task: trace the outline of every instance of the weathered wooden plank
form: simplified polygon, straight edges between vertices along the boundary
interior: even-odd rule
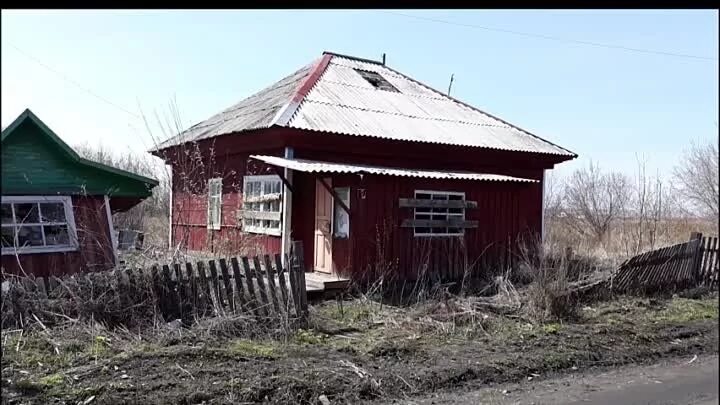
[[[717,283],[720,275],[718,269],[718,264],[720,259],[720,255],[718,247],[719,241],[716,236],[713,240],[713,247],[710,253],[711,253],[707,271],[710,275],[710,279],[713,283]]]
[[[197,277],[192,266],[192,263],[186,261],[185,266],[186,271],[185,272],[189,285],[189,293],[190,297],[188,301],[190,302],[191,307],[191,311],[197,314],[203,314],[202,308],[204,305],[204,301],[201,301],[198,293],[197,282]]]
[[[204,296],[205,303],[212,308],[214,313],[219,313],[216,302],[215,302],[213,297],[212,288],[210,284],[205,271],[204,264],[202,261],[198,261],[197,263],[198,277],[199,275],[198,282],[200,285],[199,291],[201,291]]]
[[[240,217],[246,219],[272,220],[277,221],[281,220],[281,212],[263,211],[240,211]]]
[[[296,316],[301,316],[301,308],[299,278],[297,275],[296,265],[295,262],[298,259],[294,256],[288,255],[286,258],[286,263],[288,263],[287,270],[289,280],[290,284],[290,289],[292,296],[293,304],[295,311]]]
[[[302,319],[307,319],[308,312],[307,299],[307,290],[305,277],[303,244],[300,240],[293,243],[293,251],[296,258],[296,265],[291,269],[297,273],[298,283],[298,290],[300,306],[298,310],[298,316]]]
[[[280,254],[276,254],[275,257],[278,281],[280,287],[280,291],[282,299],[281,304],[286,312],[290,315],[292,306],[292,297],[290,297],[288,293],[286,280],[285,278],[287,273],[284,269],[282,263],[282,258]]]
[[[241,259],[243,267],[245,274],[245,279],[250,299],[250,305],[255,315],[258,316],[265,313],[265,309],[261,307],[256,295],[255,290],[253,277],[253,273],[251,271],[249,260],[247,257],[243,256]]]
[[[150,278],[153,288],[154,294],[156,298],[160,311],[163,317],[167,316],[167,312],[168,308],[165,288],[162,282],[160,271],[157,264],[150,267]]]
[[[428,220],[408,219],[404,219],[400,227],[406,228],[419,227],[442,227],[465,228],[477,228],[479,225],[479,221],[475,220],[450,219],[446,220]]]
[[[220,310],[224,312],[224,309],[226,305],[223,298],[223,291],[222,283],[219,279],[215,261],[211,259],[208,263],[210,271],[210,277],[212,284],[212,288]]]
[[[266,289],[265,280],[265,275],[260,263],[259,257],[257,255],[253,257],[253,264],[256,276],[256,280],[258,284],[259,295],[261,299],[262,305],[265,308],[267,316],[271,314],[270,304],[268,297]]]
[[[182,274],[181,267],[180,263],[173,263],[173,270],[175,277],[177,291],[178,297],[178,306],[180,318],[184,318],[187,311],[188,306],[188,302],[187,285]]]
[[[712,271],[711,264],[713,254],[712,249],[713,237],[703,237],[703,249],[700,267],[702,285],[712,285]]]
[[[180,301],[178,293],[178,288],[177,284],[172,278],[169,266],[166,264],[162,266],[162,274],[167,300],[168,310],[170,311],[168,315],[172,316],[173,319],[177,319],[180,315],[181,311],[180,305]]]
[[[239,264],[236,257],[232,257],[231,260],[231,264],[235,286],[236,298],[237,296],[239,307],[243,310],[247,310],[247,304],[245,298],[245,293],[243,287],[243,281],[241,277]]]
[[[435,200],[425,199],[403,198],[399,198],[399,207],[404,208],[473,208],[477,208],[477,201],[461,200]]]
[[[712,283],[713,286],[717,285],[720,281],[720,264],[719,266],[720,258],[720,252],[719,241],[716,236],[713,241],[713,246],[711,258],[711,261],[709,265]]]
[[[235,310],[233,291],[227,266],[226,260],[223,257],[219,262],[220,267],[225,289],[227,299],[227,303],[231,311]]]
[[[684,281],[688,278],[687,274],[690,266],[691,251],[693,246],[693,242],[687,242],[681,246],[679,254],[673,270],[668,280],[666,280],[666,285],[671,286],[671,289],[675,289]]]
[[[713,243],[717,243],[717,238],[705,237],[703,239],[703,258],[701,266],[701,277],[703,281],[703,284],[709,285],[708,283],[712,281],[713,267],[712,269],[713,258],[716,254]]]
[[[281,309],[278,300],[274,272],[273,273],[272,262],[270,256],[266,254],[264,256],[265,264],[265,268],[268,282],[267,285],[269,291],[269,295],[276,313],[281,314]]]
[[[699,286],[702,281],[701,277],[702,273],[702,262],[703,244],[702,234],[698,233],[699,234],[691,236],[692,252],[692,256],[690,259],[690,267],[689,271],[693,287],[694,286]]]

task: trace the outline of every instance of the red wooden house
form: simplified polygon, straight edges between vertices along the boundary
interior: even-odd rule
[[[25,110],[15,121],[2,131],[2,185],[1,212],[2,272],[33,275],[40,277],[85,271],[111,270],[117,263],[112,213],[127,210],[150,196],[158,181],[82,158],[29,110]]]
[[[288,253],[293,240],[303,241],[306,268],[319,272],[358,276],[384,270],[401,279],[413,279],[424,272],[450,278],[460,276],[465,268],[483,269],[478,264],[497,259],[517,245],[519,238],[539,235],[542,230],[543,186],[544,172],[559,163],[575,158],[576,154],[436,90],[379,62],[326,52],[322,57],[269,87],[160,144],[152,152],[173,166],[171,243],[193,250],[241,250],[254,245],[270,253]]]

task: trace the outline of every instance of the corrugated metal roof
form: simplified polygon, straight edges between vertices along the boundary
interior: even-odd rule
[[[254,129],[266,128],[272,125],[274,117],[286,106],[300,85],[306,79],[316,62],[308,65],[270,86],[247,98],[218,114],[189,128],[180,134],[163,142],[152,150],[158,150],[188,142],[197,141],[222,135]]]
[[[479,181],[499,181],[518,182],[537,183],[537,180],[502,175],[465,172],[437,171],[438,170],[423,170],[404,168],[396,168],[373,166],[358,164],[345,164],[302,159],[291,159],[273,156],[257,155],[251,155],[250,157],[275,166],[286,168],[303,172],[318,173],[339,173],[362,174],[370,174],[405,177],[414,177],[440,179],[474,180]]]
[[[191,128],[179,136],[163,143],[158,149],[193,140],[198,140],[220,135],[276,125],[307,130],[408,141],[436,143],[571,156],[575,154],[499,119],[454,99],[379,63],[329,53],[327,65],[315,64],[307,66],[294,74],[223,112]],[[377,72],[399,92],[379,90],[361,76],[355,69]],[[300,89],[305,80],[312,82],[314,77],[308,78],[318,66],[325,67],[306,95]],[[292,114],[289,120],[276,121],[275,116],[282,110]]]

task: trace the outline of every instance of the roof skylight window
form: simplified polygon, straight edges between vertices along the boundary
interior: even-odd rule
[[[399,92],[399,90],[395,87],[377,72],[365,71],[366,70],[355,69],[356,72],[377,89],[386,91]]]

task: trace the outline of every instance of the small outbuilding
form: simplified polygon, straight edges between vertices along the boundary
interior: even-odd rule
[[[117,264],[112,217],[112,213],[127,210],[151,195],[159,181],[82,158],[28,109],[2,132],[2,195],[1,199],[2,261],[3,272],[33,275],[40,277],[86,271],[108,270]]]
[[[468,271],[481,271],[516,252],[520,241],[540,237],[543,226],[543,184],[546,170],[576,157],[575,153],[454,98],[377,61],[326,52],[320,58],[270,86],[164,142],[151,151],[172,166],[171,240],[174,248],[233,253],[254,249],[269,253],[289,254],[293,241],[303,241],[306,270],[348,277],[387,277],[410,280],[426,275],[442,279],[460,278]]]

